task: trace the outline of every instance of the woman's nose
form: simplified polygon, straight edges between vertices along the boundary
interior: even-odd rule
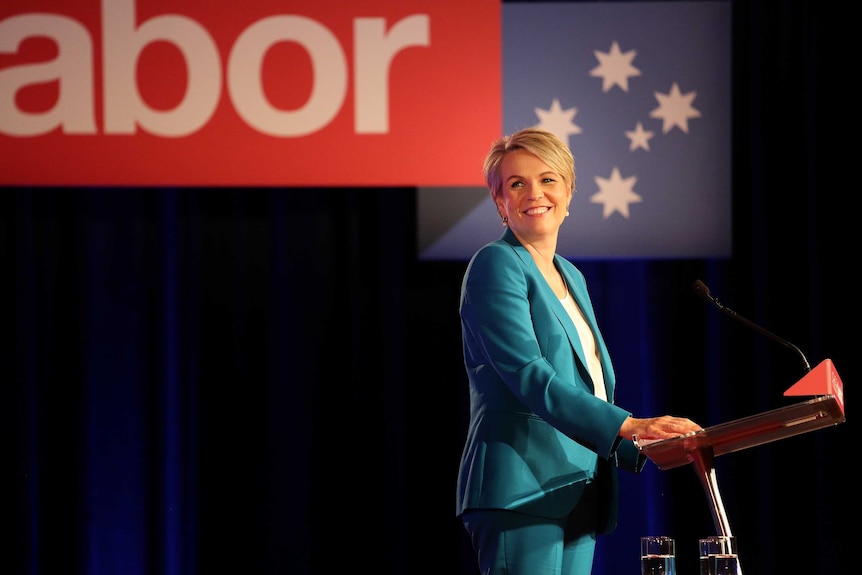
[[[543,192],[539,186],[531,186],[529,190],[529,197],[532,199],[540,199],[544,196]]]

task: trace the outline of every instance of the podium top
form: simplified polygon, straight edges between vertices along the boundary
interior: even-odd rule
[[[845,421],[844,412],[835,395],[829,394],[799,403],[709,427],[695,433],[670,439],[651,442],[634,442],[639,449],[663,471],[691,463],[693,459],[692,452],[710,450],[714,457],[841,423]]]

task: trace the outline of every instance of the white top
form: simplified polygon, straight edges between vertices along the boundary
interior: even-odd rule
[[[560,300],[566,310],[576,326],[583,349],[587,360],[588,370],[593,380],[596,396],[607,401],[607,396],[603,377],[603,373],[596,347],[595,338],[586,320],[580,307],[576,305],[573,298],[567,292],[566,296]]]

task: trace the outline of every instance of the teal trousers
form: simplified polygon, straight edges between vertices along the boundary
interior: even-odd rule
[[[560,518],[546,518],[505,510],[471,510],[460,516],[465,528],[470,535],[473,547],[477,555],[479,570],[482,575],[590,575],[596,546],[596,518],[594,498],[586,496],[570,514]]]

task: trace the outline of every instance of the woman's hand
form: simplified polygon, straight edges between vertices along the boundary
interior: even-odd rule
[[[651,418],[640,418],[628,417],[620,428],[619,436],[630,439],[635,435],[639,439],[651,439],[656,440],[667,439],[700,431],[703,427],[687,418],[665,415]]]

